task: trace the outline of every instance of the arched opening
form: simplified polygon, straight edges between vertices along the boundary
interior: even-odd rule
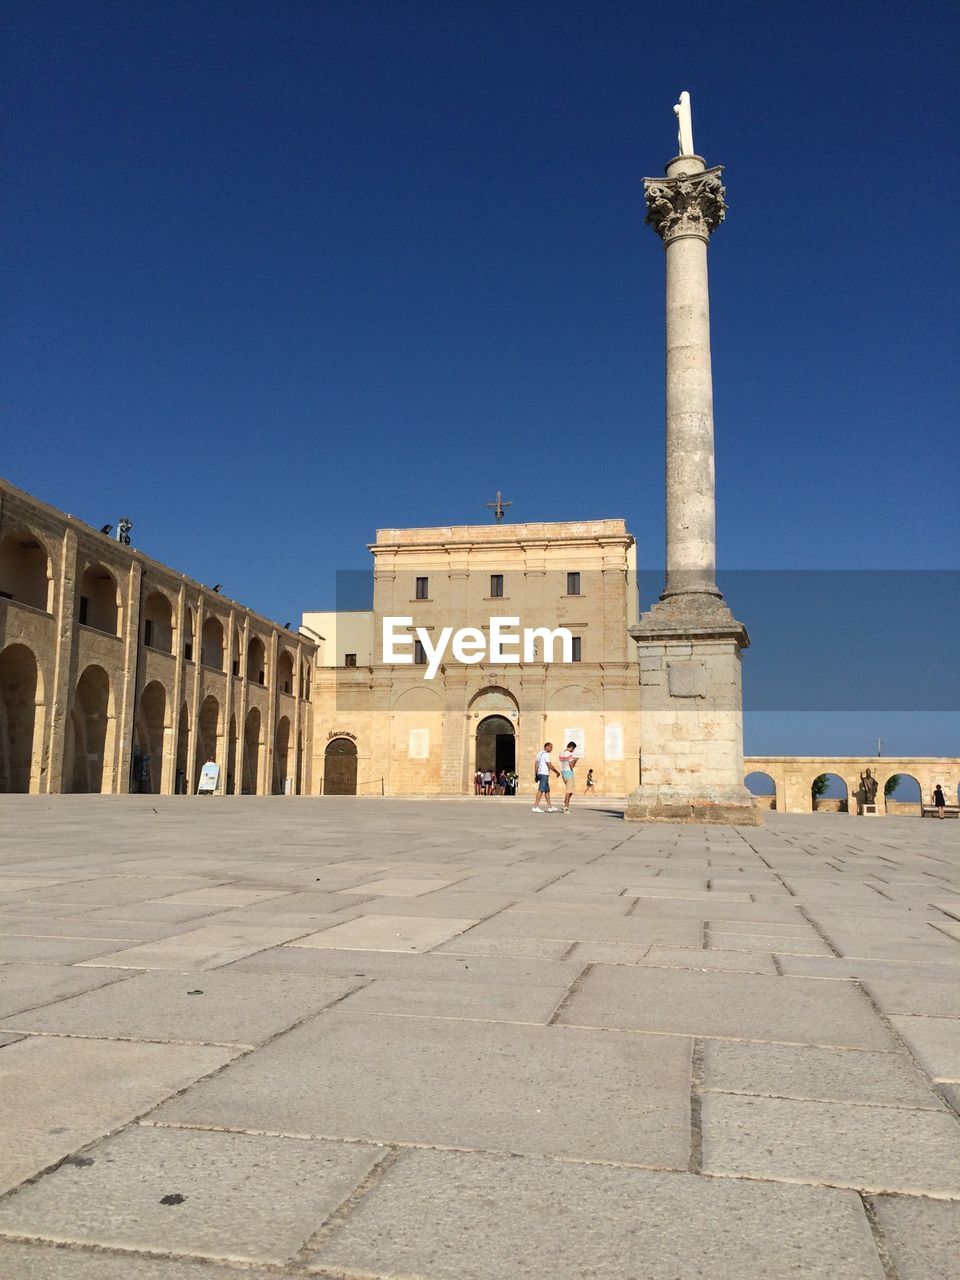
[[[77,793],[101,793],[109,780],[107,772],[108,734],[113,719],[111,689],[108,675],[101,667],[94,665],[86,668],[77,684],[70,716],[64,772],[64,781],[70,791]]]
[[[165,594],[159,591],[153,591],[145,599],[142,613],[143,641],[145,646],[167,654],[173,654],[173,612],[171,602]]]
[[[814,812],[839,812],[846,813],[848,809],[848,788],[843,778],[834,773],[823,773],[813,779],[811,785],[811,804]]]
[[[0,598],[6,598],[47,612],[51,610],[52,576],[49,557],[43,544],[28,530],[23,529],[10,532],[0,540]]]
[[[41,708],[43,704],[43,689],[42,678],[33,652],[24,645],[14,644],[5,649],[0,656],[0,790],[4,793],[28,793],[39,789],[43,720]]]
[[[78,623],[112,635],[119,635],[119,595],[117,582],[111,573],[102,564],[87,567],[82,577],[78,605]]]
[[[219,671],[223,671],[224,647],[224,634],[223,627],[218,618],[210,616],[205,620],[202,632],[201,659],[202,666]]]
[[[189,714],[187,704],[185,701],[181,708],[178,722],[176,760],[175,794],[186,794],[187,788],[187,775],[189,740]]]
[[[166,693],[161,683],[153,680],[142,691],[136,722],[133,761],[133,789],[137,791],[158,794],[161,789],[166,712]]]
[[[886,779],[883,789],[885,808],[886,813],[902,816],[921,816],[923,797],[919,782],[914,776],[904,773],[897,773]]]
[[[755,798],[755,804],[757,808],[768,808],[776,811],[776,789],[775,780],[768,774],[762,771],[753,771],[744,778],[744,784]]]
[[[354,741],[344,738],[335,738],[328,743],[325,752],[323,787],[323,795],[355,795],[357,791],[357,748]]]
[[[242,794],[257,794],[258,788],[259,766],[261,743],[261,717],[258,708],[251,708],[246,718],[244,732],[243,760],[241,786]]]
[[[228,737],[227,759],[225,765],[226,775],[225,794],[231,795],[235,794],[236,784],[235,774],[237,750],[237,723],[235,715],[231,715]]]
[[[192,608],[186,606],[184,613],[183,656],[186,661],[194,661],[194,616]]]
[[[264,645],[260,637],[254,636],[250,639],[248,646],[247,665],[247,677],[251,682],[264,685],[266,672],[266,654]]]
[[[233,631],[232,644],[231,673],[235,677],[239,677],[242,671],[241,662],[241,638],[240,629],[235,626]]]
[[[291,725],[288,717],[284,716],[277,723],[275,739],[273,794],[284,794],[286,780],[290,775],[289,764]]]
[[[280,654],[278,664],[278,679],[280,692],[292,695],[294,686],[294,659],[288,650],[283,650]]]
[[[476,735],[476,770],[482,772],[490,771],[496,776],[502,771],[510,772],[516,769],[516,747],[515,728],[513,722],[505,716],[494,714],[487,717],[479,722]]]
[[[218,700],[213,695],[207,695],[201,706],[197,723],[193,786],[195,791],[199,783],[203,764],[209,760],[219,762],[223,767],[223,762],[218,760],[218,746],[220,730],[220,708]]]

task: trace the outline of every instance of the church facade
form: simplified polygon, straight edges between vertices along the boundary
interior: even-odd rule
[[[591,767],[600,793],[622,795],[638,784],[641,760],[638,736],[639,670],[629,630],[638,618],[635,542],[622,519],[379,530],[373,545],[373,610],[358,615],[305,613],[303,630],[319,644],[315,683],[312,775],[316,792],[401,795],[470,793],[476,770],[517,770],[524,791],[531,792],[534,753],[548,740],[559,750],[569,739],[578,742],[580,780]],[[474,650],[461,661],[447,644],[428,678],[431,657],[446,631],[473,629]],[[569,653],[537,636],[531,654],[524,655],[520,632],[563,627],[570,633]],[[507,660],[491,661],[490,636],[498,621],[515,639],[501,645]],[[390,653],[390,634],[404,638]],[[410,662],[390,661],[402,653]]]

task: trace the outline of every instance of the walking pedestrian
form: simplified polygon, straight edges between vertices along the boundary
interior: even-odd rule
[[[938,783],[934,788],[933,797],[933,802],[938,811],[938,818],[943,819],[945,815],[944,811],[946,802],[944,793],[941,784]]]
[[[552,743],[547,741],[535,759],[535,776],[537,783],[537,797],[531,811],[538,813],[555,811],[550,799],[550,773],[560,777],[560,772],[551,762]],[[539,805],[542,799],[546,799],[546,807],[543,811]]]
[[[579,758],[576,754],[576,743],[571,740],[559,755],[560,769],[565,791],[563,805],[563,813],[568,814],[573,793],[574,781],[574,770]]]
[[[585,789],[587,794],[595,791],[595,787],[594,772],[592,768],[588,770],[588,771],[585,783]]]

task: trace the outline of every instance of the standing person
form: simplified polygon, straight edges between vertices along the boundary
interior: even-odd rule
[[[482,772],[478,769],[475,774],[474,782],[475,788],[475,795],[479,795],[482,794]]]
[[[576,743],[571,740],[559,755],[560,768],[565,792],[563,804],[563,812],[568,814],[570,810],[570,803],[572,798],[574,781],[574,770],[579,758],[576,754]]]
[[[938,815],[940,819],[944,819],[945,797],[941,784],[938,783],[934,788],[933,797],[933,802],[938,811]]]
[[[497,780],[497,795],[504,796],[506,792],[507,778],[506,771],[501,768]]]
[[[555,811],[550,801],[550,772],[560,777],[560,772],[551,762],[552,743],[547,741],[535,759],[535,773],[538,791],[536,800],[532,808],[532,812],[551,812]],[[546,809],[541,811],[540,802],[546,798]]]
[[[592,768],[588,770],[585,787],[588,794],[595,790],[594,772]]]

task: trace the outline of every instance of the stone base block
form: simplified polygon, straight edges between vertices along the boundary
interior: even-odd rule
[[[762,816],[745,788],[729,788],[733,795],[715,794],[687,795],[677,794],[677,788],[660,788],[649,786],[642,786],[629,795],[624,815],[626,821],[759,826],[763,824]]]
[[[743,826],[762,826],[761,812],[751,805],[731,805],[693,801],[688,804],[665,803],[635,804],[629,800],[624,814],[626,821],[646,822],[706,824],[721,824]]]

